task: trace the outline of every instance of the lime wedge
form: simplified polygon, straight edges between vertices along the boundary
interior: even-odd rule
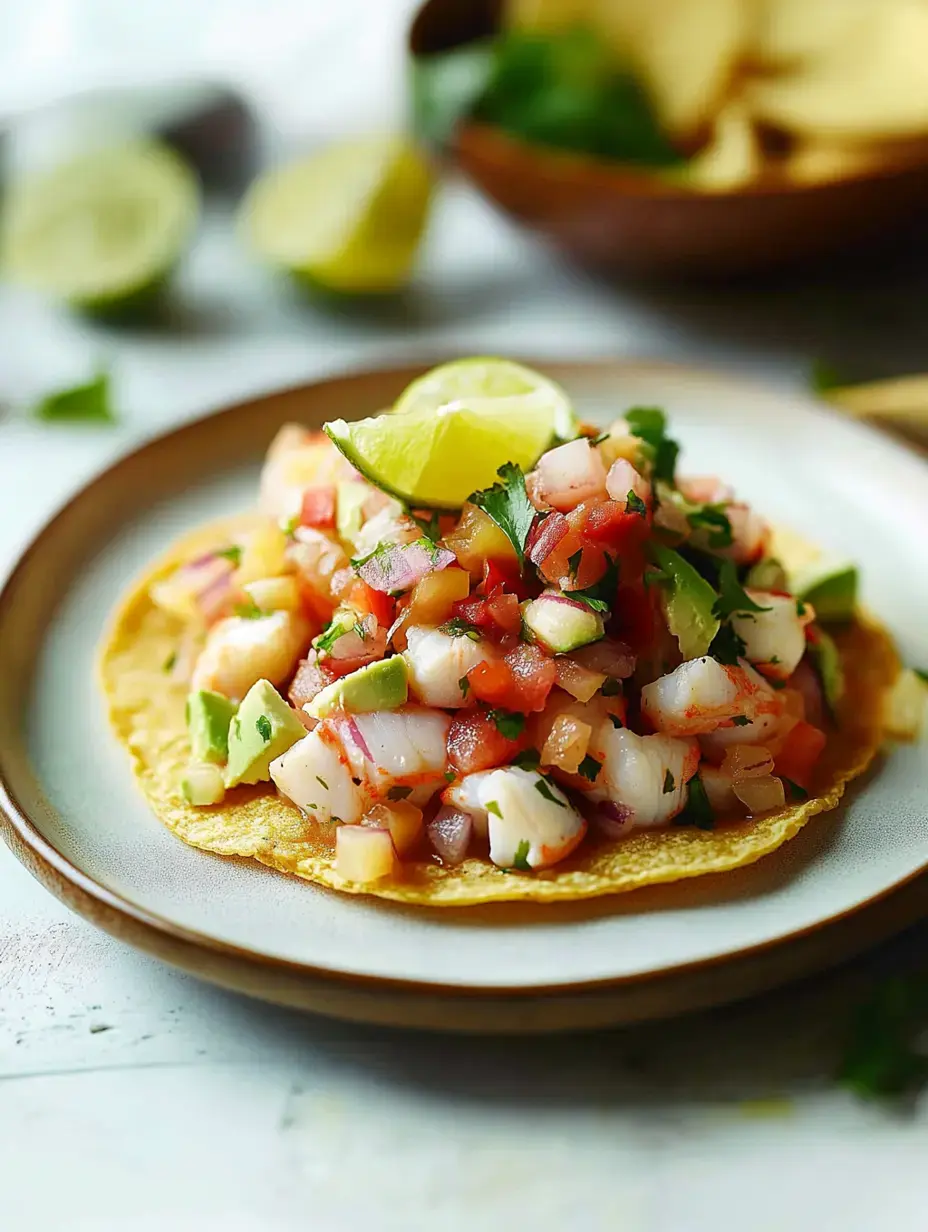
[[[530,394],[452,402],[434,409],[426,406],[399,414],[389,413],[354,422],[337,420],[324,425],[326,433],[351,463],[369,481],[415,508],[458,509],[472,492],[495,483],[498,468],[510,461],[528,471],[555,438],[555,408],[544,390]]]
[[[63,300],[77,308],[103,314],[116,314],[143,303],[161,287],[184,250],[198,215],[199,193],[194,173],[171,149],[161,145],[145,142],[92,152],[36,177],[12,183],[0,225],[0,257],[9,276]]]
[[[433,369],[410,384],[395,404],[393,411],[403,414],[415,411],[434,410],[451,403],[471,403],[475,398],[483,402],[504,398],[509,409],[519,397],[528,397],[532,406],[543,406],[547,422],[553,425],[553,434],[568,441],[578,435],[579,427],[567,394],[560,386],[532,369],[509,360],[492,357],[475,357],[448,362]],[[498,413],[504,414],[502,403]]]
[[[406,284],[427,217],[434,176],[422,154],[404,137],[373,137],[332,145],[314,155],[276,169],[257,179],[242,205],[242,223],[253,248],[270,263],[285,270],[311,286],[342,294],[368,295],[393,292]]]

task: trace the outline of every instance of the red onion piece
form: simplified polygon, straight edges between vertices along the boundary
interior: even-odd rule
[[[221,571],[217,570],[215,575],[201,591],[196,595],[196,601],[204,620],[208,623],[212,623],[225,613],[229,605],[232,593],[232,568],[229,566]]]
[[[336,679],[335,673],[319,662],[318,653],[312,649],[304,660],[299,663],[288,692],[288,700],[295,709],[301,712],[304,705],[313,700],[315,696]]]
[[[466,856],[473,834],[473,821],[469,815],[444,804],[426,827],[427,838],[432,848],[445,865],[451,866],[460,864]]]
[[[373,589],[386,593],[409,589],[428,574],[439,571],[456,562],[456,557],[449,549],[436,545],[428,545],[418,540],[407,544],[392,544],[383,547],[357,568],[358,575]]]
[[[630,824],[633,819],[633,810],[627,806],[609,801],[599,803],[589,811],[589,821],[602,834],[608,838],[614,839],[624,836],[631,828]]]
[[[346,726],[349,735],[353,742],[367,760],[373,763],[374,760],[369,747],[354,717],[347,719]]]
[[[601,672],[614,679],[628,679],[634,672],[637,658],[627,644],[610,638],[604,638],[573,652],[571,657],[582,666],[592,671]]]
[[[533,564],[539,565],[556,547],[568,532],[569,524],[563,513],[553,512],[545,516],[536,518],[529,533],[527,545],[527,555]]]

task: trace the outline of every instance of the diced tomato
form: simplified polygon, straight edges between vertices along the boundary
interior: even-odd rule
[[[611,627],[619,638],[628,644],[636,654],[644,654],[654,642],[659,618],[659,611],[656,591],[641,584],[619,584],[614,609],[614,623]]]
[[[488,628],[495,624],[489,610],[487,598],[477,596],[472,596],[468,598],[456,601],[452,607],[453,616],[461,619],[479,628]]]
[[[506,654],[505,661],[512,671],[516,688],[516,701],[509,708],[525,712],[539,711],[543,709],[549,694],[556,682],[557,671],[553,660],[536,645],[522,642]]]
[[[522,619],[518,597],[514,594],[507,593],[496,595],[488,599],[487,604],[488,613],[497,626],[505,633],[517,634],[521,631]]]
[[[511,709],[516,708],[511,703],[515,690],[515,682],[512,670],[505,661],[487,660],[476,665],[467,675],[471,690],[477,698],[491,705]]]
[[[492,718],[485,711],[474,709],[457,711],[450,728],[447,741],[448,754],[452,764],[460,774],[469,774],[507,764],[526,744],[525,734],[516,740],[509,740],[501,734]]]
[[[388,628],[392,625],[395,615],[396,604],[394,599],[387,594],[376,590],[369,586],[362,579],[358,579],[352,588],[350,595],[350,601],[359,611],[372,614],[380,626]]]
[[[546,581],[564,589],[585,589],[601,580],[608,566],[608,557],[603,548],[589,543],[576,528],[571,528],[554,549],[540,564],[539,570]],[[573,518],[573,512],[567,519]]]
[[[503,592],[510,593],[521,599],[528,598],[528,591],[523,582],[520,570],[513,562],[490,559],[484,562],[483,585],[484,594],[488,597],[492,597]]]
[[[307,488],[303,494],[300,518],[300,523],[305,526],[323,529],[334,528],[336,524],[336,488],[332,486]]]
[[[827,740],[826,733],[822,730],[805,721],[800,721],[789,733],[780,751],[775,758],[775,766],[776,774],[792,781],[804,788],[808,788],[813,770],[821,755]]]

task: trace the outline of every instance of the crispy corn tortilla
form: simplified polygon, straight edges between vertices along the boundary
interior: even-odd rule
[[[204,551],[222,545],[250,524],[244,517],[205,528],[181,542],[134,586],[117,612],[102,647],[100,671],[111,722],[130,755],[136,777],[156,816],[185,843],[223,855],[250,857],[276,869],[348,893],[362,893],[422,906],[463,906],[500,901],[566,901],[599,896],[736,868],[754,862],[788,841],[813,815],[835,807],[848,782],[865,771],[880,746],[882,702],[900,667],[889,634],[864,617],[836,634],[848,681],[837,733],[830,737],[812,797],[756,820],[722,825],[710,832],[685,827],[636,832],[619,842],[586,846],[552,870],[526,876],[505,872],[483,859],[469,859],[456,869],[423,862],[403,865],[399,880],[367,885],[346,882],[335,872],[332,837],[278,795],[272,784],[236,788],[219,807],[195,808],[185,802],[178,787],[190,755],[184,717],[186,689],[165,670],[183,632],[183,625],[157,608],[147,595],[152,582]],[[774,548],[785,563],[799,568],[818,554],[793,535],[781,536]]]

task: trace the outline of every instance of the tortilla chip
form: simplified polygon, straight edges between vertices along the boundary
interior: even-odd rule
[[[184,561],[227,541],[249,524],[246,518],[205,528],[178,545],[136,584],[117,612],[102,649],[101,678],[115,732],[129,752],[138,781],[157,817],[185,843],[220,854],[250,857],[279,870],[348,893],[361,893],[423,906],[462,906],[499,901],[566,901],[599,896],[736,868],[754,862],[785,843],[814,815],[836,806],[848,782],[866,770],[881,743],[883,697],[900,670],[889,634],[864,617],[836,633],[848,680],[838,731],[829,738],[813,796],[758,819],[721,825],[709,832],[687,827],[640,831],[616,842],[582,845],[578,852],[555,868],[525,876],[500,870],[484,859],[469,859],[455,869],[424,862],[404,864],[400,880],[364,885],[345,882],[335,871],[332,837],[277,794],[272,784],[235,789],[222,805],[198,809],[185,803],[178,787],[190,755],[184,717],[186,686],[173,682],[165,666],[176,651],[184,626],[154,606],[147,595],[151,583]],[[773,547],[785,564],[802,565],[811,551],[792,536],[780,536]]]

